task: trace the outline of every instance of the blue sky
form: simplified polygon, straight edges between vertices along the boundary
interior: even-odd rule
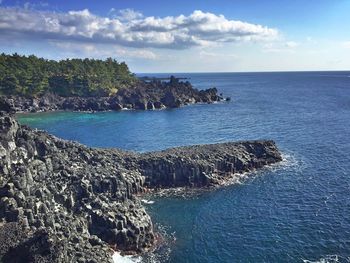
[[[44,0],[32,1],[0,0],[0,42],[1,52],[9,53],[32,54],[51,59],[82,57],[102,58],[111,57],[127,62],[133,72],[214,72],[245,71],[334,70],[350,70],[350,0],[289,0],[271,0],[267,1],[249,0],[159,1],[143,1],[139,0],[117,1],[92,0],[80,1]]]

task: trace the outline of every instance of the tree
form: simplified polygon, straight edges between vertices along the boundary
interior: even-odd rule
[[[15,94],[25,96],[39,96],[49,91],[64,96],[104,96],[116,93],[119,88],[132,86],[137,82],[137,78],[130,71],[125,62],[119,63],[114,59],[108,57],[106,60],[84,59],[69,59],[58,61],[48,60],[31,55],[27,57],[21,56],[16,53],[12,55],[7,55],[3,53],[0,56],[0,90],[1,94]]]

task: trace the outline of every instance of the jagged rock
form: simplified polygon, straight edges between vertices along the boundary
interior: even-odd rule
[[[157,101],[155,102],[154,103],[154,107],[157,109],[161,109],[166,107],[161,103],[162,102]]]
[[[148,82],[140,81],[132,87],[119,89],[117,93],[109,97],[61,97],[53,93],[47,93],[38,98],[31,98],[15,96],[0,96],[0,111],[11,112],[33,112],[61,110],[82,111],[100,111],[128,109],[147,110],[167,108],[175,108],[192,103],[203,102],[210,103],[223,100],[223,97],[217,94],[217,89],[213,88],[205,90],[197,90],[188,82],[182,82],[172,76],[169,82],[154,81]]]
[[[36,131],[18,124],[14,118],[7,114],[0,113],[0,245],[0,262],[111,262],[111,254],[110,245],[122,250],[141,252],[151,247],[155,241],[152,222],[137,197],[148,188],[171,187],[177,186],[198,187],[219,184],[238,173],[255,169],[282,160],[274,141],[255,141],[196,146],[181,147],[158,152],[138,154],[114,149],[93,149],[74,142],[59,139],[42,131]]]
[[[64,243],[60,241],[53,235],[44,230],[40,230],[33,233],[29,231],[23,224],[15,222],[6,223],[0,226],[0,238],[1,242],[0,248],[1,262],[5,263],[24,262],[43,262],[41,263],[67,262],[66,248]]]
[[[194,186],[198,187],[214,185],[220,182],[225,182],[225,178],[230,176],[235,173],[240,173],[260,168],[267,164],[271,164],[281,160],[283,160],[274,142],[270,140],[265,141],[255,141],[235,142],[207,145],[181,147],[169,149],[164,151],[142,154],[138,160],[139,168],[146,179],[146,185],[150,187],[156,187],[160,186],[167,187]]]
[[[147,104],[147,109],[150,110],[154,110],[155,108],[155,107],[152,101],[148,101]]]
[[[12,112],[14,111],[13,100],[9,99],[8,99],[5,97],[0,97],[0,111],[2,111],[8,113]]]

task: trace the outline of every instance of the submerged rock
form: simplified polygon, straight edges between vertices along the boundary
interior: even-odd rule
[[[0,244],[0,262],[110,262],[112,255],[110,247],[121,250],[139,252],[149,249],[156,242],[152,222],[138,198],[140,194],[151,188],[186,186],[191,187],[209,186],[222,183],[236,173],[252,170],[282,160],[274,141],[254,141],[183,147],[157,152],[139,154],[113,149],[98,149],[90,148],[74,142],[62,140],[45,132],[33,130],[28,127],[19,125],[13,117],[7,114],[0,114]]]

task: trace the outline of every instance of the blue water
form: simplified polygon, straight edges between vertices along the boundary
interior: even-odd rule
[[[216,87],[227,96],[232,98],[232,102],[209,105],[195,105],[172,110],[137,112],[133,111],[98,113],[52,113],[24,115],[20,117],[20,121],[34,127],[46,130],[60,137],[77,141],[91,146],[114,147],[137,151],[150,151],[174,146],[251,139],[274,139],[286,158],[281,166],[259,172],[239,185],[230,186],[194,197],[183,198],[179,197],[154,198],[155,203],[147,207],[157,225],[161,225],[168,235],[177,240],[168,245],[171,253],[159,252],[158,258],[165,262],[275,262],[331,261],[350,262],[350,72],[298,72],[292,73],[243,73],[183,74],[198,88]]]

